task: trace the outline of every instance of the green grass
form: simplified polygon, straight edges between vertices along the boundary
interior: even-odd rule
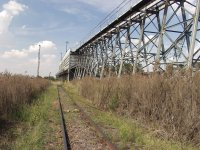
[[[55,86],[51,86],[48,90],[38,97],[38,99],[35,103],[30,106],[24,106],[21,110],[15,117],[22,122],[26,122],[25,123],[24,129],[19,129],[17,138],[13,146],[13,149],[20,150],[40,150],[44,149],[44,145],[46,141],[47,143],[45,136],[46,132],[50,131],[51,130],[48,124],[49,114],[49,110],[51,109],[53,100],[55,100],[57,96],[57,91]],[[55,116],[59,114],[55,114],[54,118],[58,118]]]
[[[120,149],[127,149],[127,145],[133,149],[136,149],[133,147],[137,146],[141,146],[145,149],[156,150],[196,150],[199,148],[195,148],[190,145],[185,145],[177,141],[162,139],[153,136],[152,131],[148,131],[147,129],[142,128],[138,122],[131,118],[127,118],[114,114],[116,113],[102,111],[97,108],[95,108],[93,104],[89,100],[85,99],[78,95],[78,91],[76,87],[69,83],[65,85],[64,85],[67,92],[71,98],[71,99],[75,101],[81,106],[87,106],[87,111],[91,113],[89,113],[91,118],[102,127],[103,127],[104,131],[112,141],[117,142]],[[104,127],[112,129],[113,130],[105,130]]]
[[[119,140],[121,149],[123,149],[124,145],[131,144],[132,146],[136,145],[143,146],[148,149],[171,150],[183,150],[181,149],[190,150],[196,150],[192,146],[188,145],[187,146],[175,141],[162,140],[158,138],[154,137],[149,133],[143,129],[139,127],[138,123],[136,123],[133,119],[129,119],[118,116],[117,116],[111,112],[104,112],[97,110],[93,109],[93,113],[94,115],[92,116],[94,121],[102,125],[108,125],[109,127],[117,129],[117,136],[115,132],[115,134],[109,133],[113,140]]]

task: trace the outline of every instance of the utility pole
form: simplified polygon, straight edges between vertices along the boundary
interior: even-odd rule
[[[69,42],[67,40],[66,42],[66,53],[67,51],[67,46]]]
[[[39,77],[39,73],[40,63],[40,53],[41,45],[39,45],[38,58],[38,64],[37,73],[37,77]]]

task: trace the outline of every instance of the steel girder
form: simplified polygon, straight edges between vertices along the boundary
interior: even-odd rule
[[[167,64],[171,64],[175,67],[180,67],[191,68],[200,63],[200,21],[199,17],[200,5],[200,0],[156,0],[141,8],[136,12],[131,13],[128,17],[124,18],[119,23],[112,27],[104,33],[85,44],[78,49],[79,55],[84,56],[79,58],[79,64],[76,69],[74,78],[81,78],[87,75],[92,76],[97,76],[101,78],[105,76],[111,76],[115,75],[119,77],[123,74],[133,74],[139,71],[146,72],[165,70]]]

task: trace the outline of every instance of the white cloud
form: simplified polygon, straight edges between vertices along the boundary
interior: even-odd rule
[[[34,64],[35,66],[38,62],[38,58],[33,58],[29,60],[29,63],[33,65]]]
[[[16,15],[17,15],[21,12],[23,12],[25,8],[26,8],[28,7],[24,5],[16,2],[17,1],[12,0],[7,3],[3,5],[4,10],[9,14],[13,16]]]
[[[57,57],[56,56],[55,54],[45,54],[41,57],[45,58],[49,58],[53,59]]]
[[[47,40],[45,41],[41,41],[35,44],[31,45],[30,45],[28,49],[17,50],[13,50],[5,51],[4,53],[0,54],[0,57],[5,58],[21,58],[26,57],[32,53],[37,53],[39,49],[39,45],[41,45],[41,52],[45,54],[46,53],[53,52],[58,49],[56,47],[56,45],[51,41],[47,41]],[[51,57],[55,55],[49,54],[47,55],[42,55],[45,57],[49,57],[47,56]]]
[[[1,13],[0,11],[0,34],[4,33],[2,32],[7,32],[8,28],[8,26],[9,26],[11,21],[13,17],[14,16],[9,15],[8,12],[7,13],[4,9]]]
[[[0,58],[2,61],[0,64],[0,72],[6,70],[17,73],[22,73],[22,74],[26,71],[27,73],[31,75],[35,75],[36,73],[38,60],[37,56],[39,45],[41,45],[41,58],[40,63],[41,61],[40,70],[41,74],[40,75],[44,76],[49,74],[49,72],[52,72],[52,75],[56,73],[58,69],[58,61],[59,61],[56,56],[57,50],[57,48],[54,42],[46,40],[44,40],[31,45],[24,49],[19,50],[13,49],[14,50],[5,51],[2,53],[0,53]]]
[[[42,55],[42,57],[43,61],[44,60],[42,64],[42,66],[45,66],[45,64],[51,64],[52,66],[52,64],[56,59],[57,58],[55,54],[46,54]],[[59,66],[55,67],[55,69],[59,68],[57,67]]]
[[[69,14],[76,14],[80,13],[80,10],[76,8],[65,8],[61,10]]]
[[[1,34],[8,31],[8,28],[12,21],[14,16],[18,15],[19,13],[24,11],[25,8],[27,8],[25,5],[18,3],[15,1],[9,1],[8,3],[3,5],[3,9],[0,13],[0,34]]]
[[[27,56],[28,56],[27,52],[18,50],[9,50],[11,51],[7,51],[2,54],[2,58],[23,58]]]
[[[39,46],[40,44],[41,46],[41,50],[44,51],[49,51],[56,50],[57,49],[55,44],[51,41],[43,41],[39,42],[35,44],[29,46],[28,50],[30,53],[34,52],[38,52]]]
[[[20,12],[22,12],[28,7],[24,5],[17,2],[13,0],[9,1],[8,3],[4,4],[2,8],[3,8],[1,12],[0,10],[0,45],[3,46],[8,47],[13,43],[13,39],[12,35],[9,30],[9,27],[14,17],[20,14]]]

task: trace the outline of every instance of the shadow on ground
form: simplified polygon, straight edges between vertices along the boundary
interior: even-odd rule
[[[0,150],[2,149],[5,150],[11,150],[11,145],[10,143],[15,139],[17,135],[13,132],[13,129],[17,127],[17,123],[14,121],[10,121],[2,119],[0,119]]]

